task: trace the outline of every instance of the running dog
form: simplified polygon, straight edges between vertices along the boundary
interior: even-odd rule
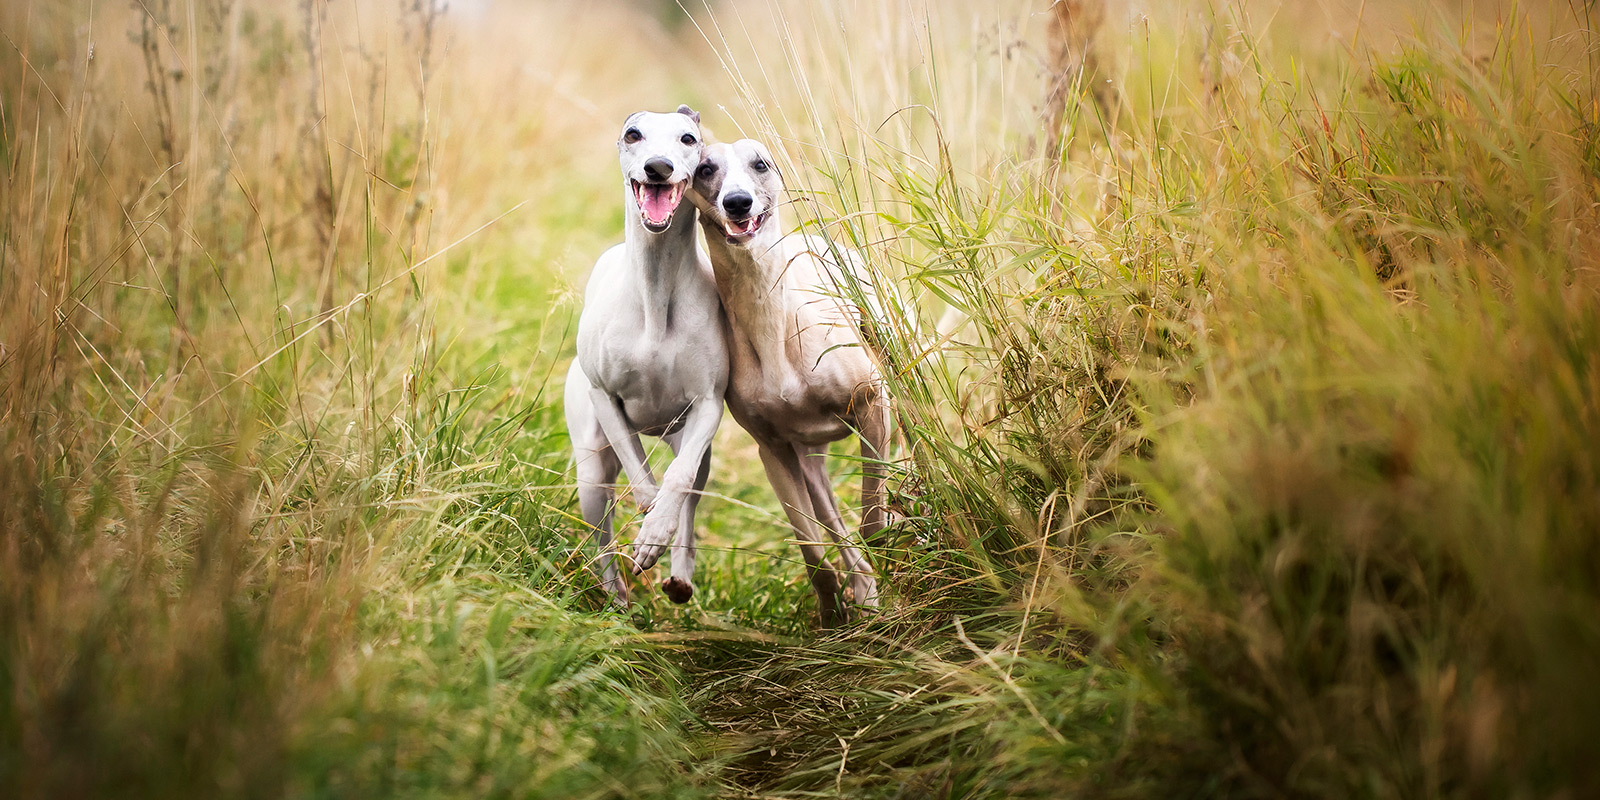
[[[577,354],[567,376],[564,405],[574,453],[580,509],[599,546],[599,570],[603,585],[616,604],[625,607],[629,597],[612,552],[613,482],[625,470],[637,501],[647,510],[633,550],[633,573],[648,570],[671,547],[670,577],[662,586],[669,599],[681,604],[692,598],[695,555],[693,516],[708,475],[712,440],[720,424],[729,369],[720,302],[705,253],[697,245],[694,205],[682,202],[704,151],[698,113],[683,105],[674,113],[637,112],[627,118],[617,144],[627,204],[625,241],[600,256],[588,283],[578,329]],[[675,454],[658,487],[639,435],[660,436]]]
[[[845,272],[856,268],[849,253],[834,250],[822,239],[801,234],[784,237],[778,208],[783,192],[782,179],[765,146],[749,140],[707,146],[695,175],[693,201],[699,206],[717,289],[725,314],[731,370],[726,400],[734,419],[755,438],[766,473],[798,538],[826,626],[847,618],[850,601],[867,608],[878,605],[877,581],[870,564],[846,531],[825,465],[828,444],[856,433],[860,436],[863,469],[861,537],[869,541],[885,524],[883,474],[879,462],[887,441],[887,399],[875,360],[860,338],[860,309],[838,297]],[[848,588],[841,587],[838,572],[824,557],[824,532],[836,543],[848,577]]]

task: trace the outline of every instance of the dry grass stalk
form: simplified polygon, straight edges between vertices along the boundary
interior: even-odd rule
[[[1058,152],[1069,124],[1074,132],[1074,140],[1080,126],[1095,120],[1094,128],[1114,131],[1119,98],[1104,51],[1102,35],[1107,15],[1106,0],[1053,0],[1049,9],[1047,29],[1049,82],[1044,114],[1049,130],[1048,147],[1050,152]],[[1084,97],[1092,101],[1092,117],[1086,117],[1082,103]]]

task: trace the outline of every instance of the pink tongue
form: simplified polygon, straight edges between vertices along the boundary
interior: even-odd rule
[[[660,224],[667,222],[678,204],[679,199],[675,194],[673,186],[661,185],[641,184],[638,193],[638,201],[647,220],[653,223]]]

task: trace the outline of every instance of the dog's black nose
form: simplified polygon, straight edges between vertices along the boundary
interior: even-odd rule
[[[670,160],[662,157],[656,157],[648,160],[643,167],[648,177],[655,181],[664,181],[669,179],[674,171],[674,165]]]
[[[753,205],[753,197],[747,193],[738,192],[726,196],[722,202],[723,208],[730,216],[741,217],[749,213]]]

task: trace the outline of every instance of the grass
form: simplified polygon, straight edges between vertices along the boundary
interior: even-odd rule
[[[1448,11],[1420,3],[1241,3],[1116,15],[1107,30],[1122,101],[1114,119],[1072,108],[1062,151],[1046,153],[1042,28],[1034,3],[782,3],[636,9],[636,3],[462,7],[440,16],[424,4],[169,0],[127,8],[23,2],[0,9],[0,403],[0,785],[7,796],[1024,797],[1584,797],[1600,790],[1589,747],[1599,710],[1598,546],[1600,346],[1600,143],[1589,12],[1555,3]],[[895,524],[872,549],[889,591],[883,612],[842,630],[817,631],[812,597],[747,437],[728,424],[718,440],[694,604],[677,608],[645,586],[630,614],[605,610],[577,524],[558,398],[587,265],[622,229],[609,146],[623,115],[683,101],[699,107],[720,139],[752,134],[776,146],[799,223],[865,255],[868,281],[894,300],[872,327],[896,403]],[[834,476],[853,507],[849,458]]]

